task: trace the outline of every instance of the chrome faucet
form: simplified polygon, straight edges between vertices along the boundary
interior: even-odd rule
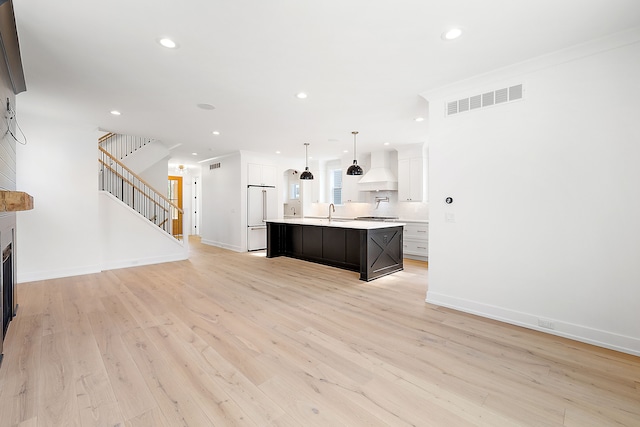
[[[332,219],[332,212],[336,213],[335,212],[335,207],[333,203],[332,202],[329,206],[329,214],[328,218],[330,222]]]
[[[294,217],[296,214],[295,206],[291,206],[291,209],[293,212]]]

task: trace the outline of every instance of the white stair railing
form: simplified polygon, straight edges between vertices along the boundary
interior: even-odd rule
[[[98,140],[99,146],[103,148],[113,156],[119,160],[122,160],[131,155],[143,147],[151,143],[154,139],[112,133],[108,133]]]

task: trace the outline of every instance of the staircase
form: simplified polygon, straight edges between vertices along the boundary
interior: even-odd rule
[[[144,138],[112,133],[108,133],[99,139],[99,146],[103,148],[113,156],[119,160],[122,161],[131,155],[131,156],[139,150],[153,142],[153,140],[149,138]]]
[[[140,152],[151,143],[152,139],[135,137],[110,133],[99,139],[98,149],[99,173],[99,191],[106,191],[138,213],[162,230],[178,240],[183,240],[183,210],[150,185],[125,164],[126,160],[135,156],[141,157]]]

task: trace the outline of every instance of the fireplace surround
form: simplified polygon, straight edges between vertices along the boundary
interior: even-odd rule
[[[3,344],[9,325],[16,313],[17,307],[15,293],[15,260],[14,229],[0,231],[0,241],[2,245],[2,267],[0,270],[0,308],[1,330],[2,334],[0,337],[0,366],[2,362]]]
[[[13,276],[13,267],[12,244],[9,244],[2,252],[2,272],[1,276],[2,298],[2,338],[4,339],[10,322],[14,315],[14,305],[13,303],[14,299],[13,295],[14,291]]]

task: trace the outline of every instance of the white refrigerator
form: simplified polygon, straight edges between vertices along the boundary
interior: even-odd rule
[[[247,227],[247,247],[248,251],[266,249],[267,243],[266,219],[277,219],[277,197],[276,188],[272,186],[255,186],[249,185],[247,192]]]

